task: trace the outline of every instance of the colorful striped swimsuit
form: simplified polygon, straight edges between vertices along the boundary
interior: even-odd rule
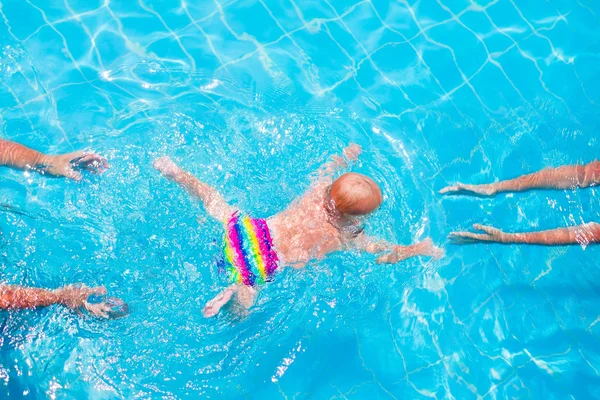
[[[228,223],[224,241],[224,256],[225,266],[230,282],[250,286],[261,285],[272,280],[274,274],[278,267],[278,257],[273,247],[271,235],[265,219],[255,219],[234,213]]]

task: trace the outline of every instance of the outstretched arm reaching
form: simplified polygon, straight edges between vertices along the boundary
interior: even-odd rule
[[[484,233],[462,232],[453,232],[449,235],[449,239],[456,244],[465,244],[483,242],[506,243],[538,244],[543,245],[554,245],[577,244],[586,245],[600,242],[600,224],[596,223],[589,223],[578,226],[541,231],[514,233],[506,233],[496,228],[477,224],[473,225],[474,229]]]
[[[336,155],[331,157],[330,161],[321,166],[319,170],[319,178],[321,181],[326,180],[331,180],[333,175],[339,170],[343,169],[348,167],[348,162],[353,162],[357,160],[362,151],[361,146],[352,143],[343,150],[343,156]]]
[[[362,233],[350,240],[347,244],[348,248],[352,248],[374,254],[380,255],[376,260],[378,264],[384,263],[393,264],[412,257],[419,256],[426,256],[438,259],[444,255],[444,250],[435,246],[429,237],[423,241],[407,246],[397,245],[391,244],[385,241],[374,239]]]
[[[192,195],[200,199],[208,213],[214,218],[226,223],[229,219],[238,209],[228,204],[215,188],[199,180],[190,173],[182,169],[177,165],[168,157],[163,157],[158,159],[154,163],[154,167],[159,171],[168,179],[177,183],[188,191]]]
[[[85,170],[95,173],[101,173],[108,169],[108,164],[106,159],[95,154],[79,151],[61,155],[47,155],[39,152],[17,143],[0,139],[0,165],[25,170],[33,170],[43,174],[47,174],[55,176],[63,176],[78,181],[82,179],[82,175],[80,170]]]
[[[438,192],[441,194],[465,192],[488,196],[492,196],[501,192],[513,192],[524,191],[532,189],[560,189],[583,188],[600,184],[600,161],[595,161],[587,165],[577,165],[563,166],[556,168],[549,168],[530,174],[521,176],[517,178],[494,183],[477,185],[457,183],[456,185],[445,187]]]
[[[88,297],[94,294],[99,295],[105,295],[107,290],[103,287],[98,287],[92,288],[84,286],[75,286],[71,285],[54,290],[50,290],[37,288],[29,288],[18,286],[0,285],[0,309],[4,310],[17,309],[24,309],[40,307],[46,307],[55,304],[60,304],[73,310],[79,312],[83,309],[96,316],[108,318],[111,310],[111,305],[107,302],[103,302],[92,304],[87,301]]]

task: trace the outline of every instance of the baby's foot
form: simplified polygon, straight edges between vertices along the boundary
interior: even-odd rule
[[[219,312],[221,308],[229,302],[236,291],[236,288],[231,287],[226,289],[220,293],[213,299],[206,304],[202,312],[205,318],[209,318],[215,316]]]

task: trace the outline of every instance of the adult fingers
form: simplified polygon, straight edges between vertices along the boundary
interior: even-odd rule
[[[101,173],[108,169],[109,165],[107,159],[103,157],[93,153],[86,153],[80,158],[73,162],[71,162],[78,166],[83,167],[87,170],[93,173]]]
[[[473,227],[474,229],[485,232],[491,235],[497,235],[502,233],[503,232],[499,229],[492,226],[487,226],[480,224],[474,224]]]
[[[67,159],[70,163],[75,163],[80,159],[85,156],[85,152],[81,151],[77,151],[75,152],[69,153],[64,155],[63,157]]]
[[[97,154],[89,153],[85,153],[80,157],[76,159],[70,161],[78,165],[82,165],[96,161],[100,161],[101,157],[96,155]]]
[[[478,242],[483,241],[489,241],[490,237],[486,234],[478,234],[470,232],[451,232],[447,238],[454,244],[465,244]]]
[[[93,315],[98,316],[104,318],[109,318],[108,312],[110,309],[110,307],[104,303],[91,304],[86,302],[85,304],[84,302],[84,307],[87,311]]]
[[[72,169],[73,168],[66,168],[63,172],[62,174],[66,177],[73,180],[78,182],[82,180],[83,177],[81,173]]]
[[[453,193],[457,192],[461,190],[461,185],[459,184],[455,184],[457,185],[453,185],[442,188],[438,193],[441,194]]]

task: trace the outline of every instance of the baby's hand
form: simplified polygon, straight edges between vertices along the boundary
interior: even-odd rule
[[[389,264],[393,264],[411,257],[418,256],[428,256],[437,260],[445,255],[445,251],[438,247],[436,247],[431,239],[428,238],[423,241],[409,246],[395,246],[392,251],[377,258],[376,262],[379,264],[385,263]]]
[[[177,176],[178,174],[182,172],[181,168],[174,163],[168,156],[166,156],[155,160],[153,164],[154,168],[163,174],[165,177],[170,178]]]
[[[357,160],[359,155],[361,154],[362,150],[361,146],[358,145],[352,142],[349,146],[344,149],[343,154],[346,159],[350,161],[355,161]]]

